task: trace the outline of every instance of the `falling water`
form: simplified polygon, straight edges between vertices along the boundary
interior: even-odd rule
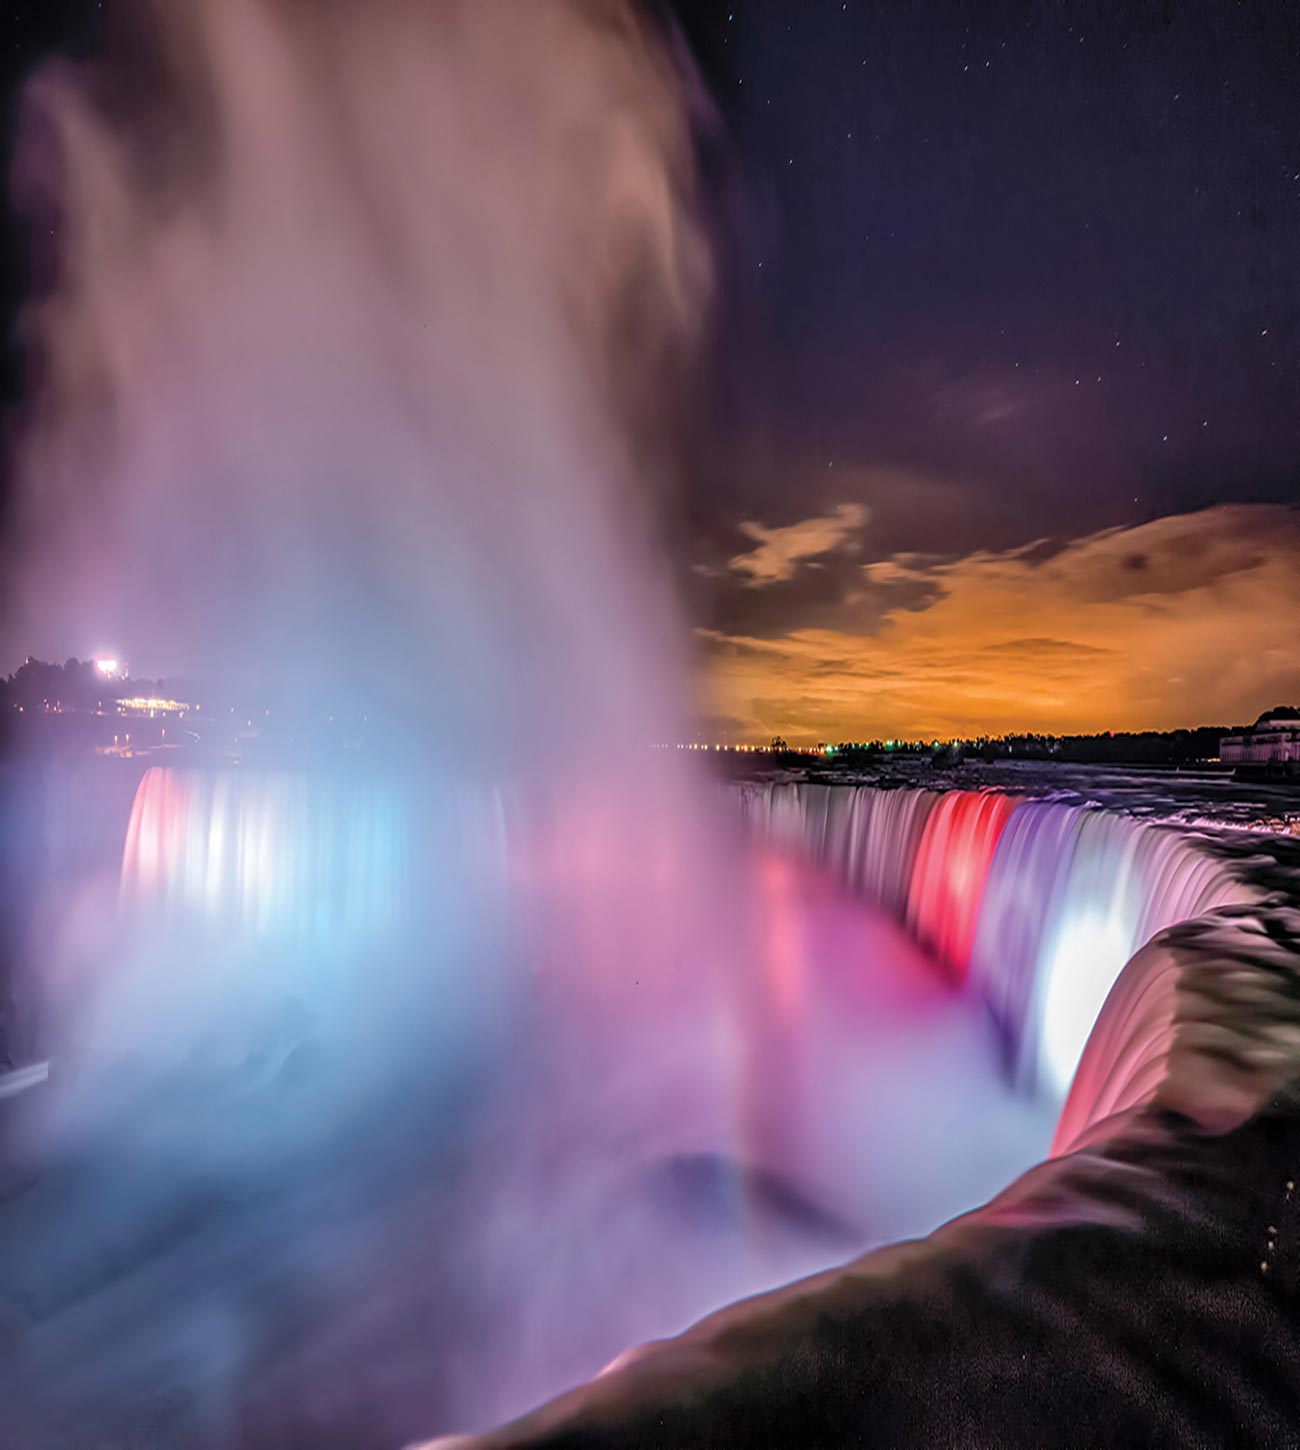
[[[982,997],[1003,1038],[1005,1056],[1014,1077],[1058,1102],[1063,1099],[1106,997],[1134,953],[1168,927],[1203,917],[1216,909],[1262,899],[1238,867],[1197,833],[1071,802],[1022,799],[987,791],[932,791],[782,782],[741,787],[742,810],[753,831],[808,856],[898,917],[949,969]]]
[[[219,935],[263,934],[283,941],[289,949],[335,945],[392,931],[406,899],[400,885],[409,871],[406,812],[392,785],[347,775],[332,791],[313,790],[308,776],[149,769],[138,790],[127,829],[122,881],[127,908],[155,915],[180,911],[208,917]]]

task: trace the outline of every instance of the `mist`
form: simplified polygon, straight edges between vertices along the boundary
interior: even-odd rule
[[[840,1260],[875,1235],[922,1231],[988,1193],[1041,1150],[1047,1129],[998,1082],[992,1044],[900,934],[756,861],[684,753],[647,748],[682,738],[688,706],[686,633],[658,544],[670,514],[680,417],[709,325],[713,259],[695,176],[695,120],[706,108],[674,36],[621,0],[395,0],[316,4],[274,0],[118,5],[108,56],[90,67],[52,66],[30,83],[14,186],[49,265],[25,316],[32,380],[18,435],[18,496],[5,585],[14,648],[112,647],[144,674],[179,672],[257,697],[271,722],[338,711],[382,723],[367,748],[335,758],[219,759],[200,713],[184,756],[143,771],[111,861],[53,890],[39,953],[50,1083],[20,1099],[0,1216],[3,1400],[27,1442],[54,1447],[115,1435],[184,1446],[390,1445],[504,1418],[731,1299]],[[921,1142],[920,1119],[939,1122],[931,1159],[896,1184],[878,1161]],[[976,1100],[985,1138],[956,1174],[939,1161]],[[903,1112],[891,1095],[900,1079],[920,1084]]]
[[[290,696],[324,688],[427,720],[429,745],[547,757],[634,731],[650,740],[678,701],[671,606],[652,558],[653,496],[670,456],[645,425],[669,398],[707,314],[710,253],[693,213],[692,151],[684,77],[659,36],[629,3],[312,5],[120,5],[109,63],[86,70],[55,66],[31,82],[15,184],[53,283],[25,315],[35,383],[21,449],[12,636],[30,642],[128,640],[138,673],[188,672],[251,681]]]
[[[670,427],[707,321],[712,259],[694,204],[693,81],[670,36],[629,3],[283,3],[119,4],[106,57],[92,66],[51,65],[29,84],[14,182],[47,282],[23,315],[31,384],[18,426],[16,523],[8,544],[5,613],[12,649],[121,641],[138,673],[180,672],[255,696],[273,720],[344,710],[384,724],[378,758],[302,773],[164,769],[141,783],[117,882],[110,871],[66,890],[48,914],[62,923],[41,964],[53,1087],[21,1122],[22,1161],[39,1185],[7,1210],[6,1240],[23,1248],[5,1289],[34,1325],[10,1367],[30,1431],[48,1445],[155,1416],[166,1440],[263,1443],[322,1418],[350,1445],[496,1415],[584,1372],[646,1327],[639,1319],[548,1346],[516,1276],[547,1253],[542,1182],[570,1159],[564,1194],[592,1198],[597,1147],[565,1150],[554,1129],[599,1076],[606,1105],[635,1097],[610,1046],[559,980],[615,996],[643,979],[652,1021],[688,953],[708,938],[690,863],[705,837],[675,761],[648,777],[624,769],[629,751],[673,736],[684,699],[680,624],[657,546],[675,459]],[[634,1230],[587,1234],[593,1265]],[[652,900],[658,860],[680,928]],[[635,1134],[631,1119],[610,1108],[604,1133]],[[491,1344],[503,1366],[495,1385],[480,1368]],[[76,1192],[45,1167],[71,1160]],[[381,1347],[402,1326],[403,1354]]]

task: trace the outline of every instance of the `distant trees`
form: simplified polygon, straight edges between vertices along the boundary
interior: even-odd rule
[[[92,662],[69,658],[61,665],[29,658],[20,668],[0,683],[0,702],[6,709],[21,708],[31,711],[59,708],[66,711],[89,711],[98,708],[100,701],[116,698],[114,683],[101,678]]]
[[[1031,733],[938,740],[877,740],[839,743],[816,768],[836,769],[864,766],[902,756],[927,757],[934,763],[948,767],[976,757],[989,764],[999,760],[1034,760],[1079,763],[1146,765],[1181,765],[1218,758],[1221,737],[1241,727],[1215,725],[1168,731],[1118,732],[1062,736]],[[1300,710],[1282,705],[1261,718],[1300,718]],[[785,741],[778,736],[771,745],[775,754],[785,749]]]
[[[0,681],[0,710],[21,709],[32,712],[48,709],[76,713],[111,707],[117,700],[137,695],[192,699],[196,688],[192,683],[120,677],[105,678],[92,662],[69,657],[61,666],[30,657],[19,669]]]
[[[106,708],[118,699],[136,695],[171,695],[175,698],[176,682],[135,678],[103,677],[93,662],[69,658],[61,665],[30,657],[19,669],[0,681],[0,707],[8,709],[21,707],[33,711],[49,707],[74,712]]]
[[[1119,764],[1181,764],[1218,757],[1220,737],[1230,729],[1223,726],[1204,726],[1191,729],[1136,732],[1101,732],[1096,734],[1059,736],[1026,734],[962,742],[968,752],[977,754],[986,762],[1003,759],[1053,760],[1075,763]]]

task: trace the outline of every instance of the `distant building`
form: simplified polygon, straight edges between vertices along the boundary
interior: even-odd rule
[[[1220,744],[1220,757],[1223,762],[1246,767],[1274,770],[1289,774],[1300,774],[1300,709],[1287,713],[1269,712],[1247,731],[1241,734],[1223,737]]]
[[[190,703],[163,697],[149,696],[121,698],[116,701],[116,712],[120,715],[151,717],[174,715],[184,719],[199,707]]]

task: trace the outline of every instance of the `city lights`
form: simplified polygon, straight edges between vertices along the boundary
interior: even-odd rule
[[[178,713],[184,714],[194,708],[188,703],[161,697],[132,697],[117,701],[119,712]]]

